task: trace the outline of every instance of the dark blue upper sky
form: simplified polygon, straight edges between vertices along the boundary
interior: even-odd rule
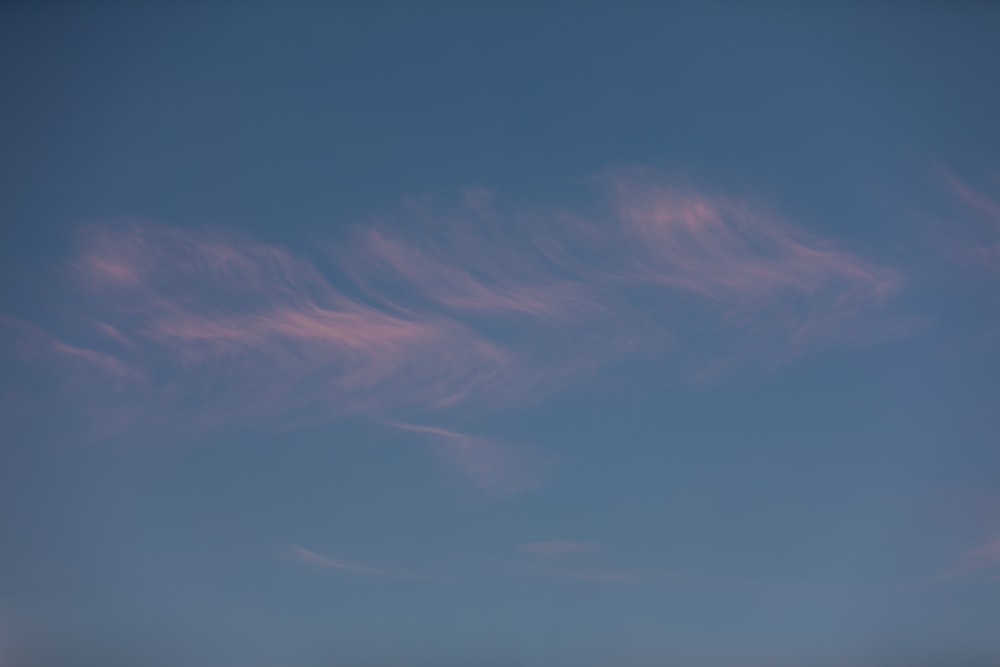
[[[1000,661],[1000,156],[1000,12],[985,3],[828,6],[442,2],[328,6],[16,4],[0,11],[0,665],[13,667],[163,665],[278,667],[445,665],[643,667],[988,665]]]

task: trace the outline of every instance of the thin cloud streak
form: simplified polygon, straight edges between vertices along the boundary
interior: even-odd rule
[[[395,569],[387,569],[349,562],[327,556],[298,545],[288,545],[284,551],[285,556],[291,560],[310,565],[349,573],[373,577],[394,579],[418,582],[445,583],[455,583],[455,579],[426,575]]]
[[[222,390],[206,402],[204,412],[233,419],[257,415],[279,418],[295,412],[318,411],[320,418],[415,406],[423,410],[445,406],[504,370],[509,353],[472,333],[458,321],[414,315],[404,316],[377,309],[342,294],[305,259],[284,250],[236,237],[194,234],[143,225],[130,225],[112,233],[102,229],[95,245],[115,258],[95,262],[93,248],[77,266],[85,284],[92,287],[110,311],[118,338],[139,341],[140,348],[120,351],[128,363],[158,367],[170,393],[183,394],[191,385],[216,384]],[[420,395],[400,379],[409,377],[420,383]]]
[[[940,579],[950,579],[974,574],[1000,567],[1000,536],[988,543],[969,551],[960,564],[951,570],[939,576]]]
[[[941,177],[945,187],[957,204],[961,206],[963,217],[961,224],[948,224],[948,237],[942,240],[950,248],[955,259],[964,263],[970,261],[977,265],[996,271],[1000,271],[1000,175],[993,178],[996,194],[992,196],[983,192],[960,179],[949,170],[941,169]]]
[[[781,361],[830,344],[870,342],[902,333],[898,320],[885,314],[887,301],[903,282],[898,274],[798,230],[745,202],[677,186],[650,172],[631,172],[603,178],[604,199],[585,210],[510,206],[483,189],[467,192],[456,205],[442,207],[429,200],[411,201],[394,215],[362,225],[340,244],[311,257],[235,234],[202,232],[140,223],[100,226],[85,233],[73,263],[78,302],[91,318],[76,329],[100,332],[100,345],[83,345],[62,334],[60,352],[112,370],[124,385],[115,392],[90,392],[88,399],[132,406],[132,425],[211,429],[233,424],[294,425],[357,415],[403,423],[432,414],[491,410],[533,402],[570,388],[621,360],[659,358],[669,350],[719,369],[753,357]],[[408,430],[438,439],[457,466],[486,486],[510,484],[502,447],[480,437],[410,425]]]
[[[88,370],[95,371],[106,377],[113,378],[117,384],[143,381],[143,376],[113,355],[96,350],[67,343],[44,329],[31,323],[0,313],[0,331],[3,331],[8,342],[8,353],[12,352],[23,359],[50,363],[59,359],[63,359],[84,365]]]
[[[593,542],[579,542],[571,540],[552,540],[546,541],[520,544],[516,546],[517,551],[533,555],[542,556],[555,556],[570,555],[594,552],[600,550],[600,545]]]
[[[737,356],[768,354],[787,359],[811,349],[837,343],[868,342],[907,333],[908,322],[878,316],[890,296],[899,290],[903,280],[897,272],[872,264],[824,240],[792,228],[767,211],[738,200],[672,188],[655,175],[646,175],[638,179],[618,178],[609,183],[615,208],[633,248],[631,263],[623,275],[686,295],[710,312],[710,318],[728,339],[735,333],[742,340],[729,346]]]
[[[946,170],[942,170],[942,176],[946,185],[950,191],[964,206],[998,222],[1000,222],[1000,202],[981,193],[960,179],[953,172]],[[996,178],[995,182],[1000,185],[1000,178]]]
[[[613,184],[614,203],[628,233],[649,251],[637,264],[637,271],[650,281],[693,292],[706,298],[739,306],[789,293],[804,296],[820,295],[824,290],[842,290],[844,300],[851,296],[862,301],[881,302],[899,283],[892,271],[877,268],[818,239],[797,231],[761,211],[754,210],[742,202],[661,188],[638,187],[628,181],[615,180]]]
[[[405,431],[419,434],[429,437],[439,446],[438,450],[446,461],[464,477],[485,492],[505,495],[529,489],[538,484],[538,474],[533,462],[513,450],[481,437],[442,428],[390,421],[385,421],[387,425]]]
[[[531,576],[541,576],[571,579],[600,584],[628,584],[686,588],[701,588],[734,591],[757,591],[767,589],[765,585],[753,582],[730,579],[695,576],[681,573],[660,572],[619,569],[544,566],[523,566],[511,569],[514,573]]]
[[[995,574],[1000,571],[1000,535],[986,544],[968,551],[955,566],[948,570],[919,580],[909,584],[904,588],[921,588],[932,585],[945,583],[955,580],[981,576],[992,571]]]

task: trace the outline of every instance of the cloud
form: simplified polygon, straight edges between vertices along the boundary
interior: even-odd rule
[[[182,396],[198,398],[199,412],[214,423],[246,419],[323,418],[417,407],[423,411],[445,406],[503,373],[510,361],[508,352],[455,320],[423,313],[396,313],[348,296],[308,260],[287,250],[237,236],[187,232],[148,225],[130,224],[93,232],[76,267],[82,283],[89,288],[105,328],[119,345],[121,362],[156,376],[168,402]]]
[[[569,555],[593,552],[601,549],[599,544],[591,542],[580,542],[569,540],[552,540],[539,542],[521,544],[517,545],[516,549],[523,553],[542,556],[548,556]]]
[[[75,305],[59,315],[77,319],[46,337],[59,357],[86,363],[115,378],[115,386],[85,390],[85,399],[128,414],[120,423],[159,432],[201,431],[235,425],[280,427],[357,415],[394,422],[398,427],[437,439],[450,462],[485,487],[519,486],[508,449],[486,438],[411,423],[531,403],[578,385],[622,360],[656,359],[669,354],[686,361],[692,374],[756,359],[774,363],[832,344],[871,342],[902,333],[898,319],[887,314],[887,302],[902,284],[900,276],[827,241],[796,229],[761,207],[714,193],[677,185],[652,172],[623,172],[600,179],[600,198],[576,208],[510,205],[486,190],[471,190],[450,205],[423,198],[406,202],[398,211],[358,225],[348,236],[299,252],[234,233],[201,231],[137,222],[95,226],[82,233],[66,295]]]
[[[956,567],[942,574],[939,578],[948,579],[970,575],[984,571],[1000,568],[1000,536],[991,541],[969,551]]]
[[[752,209],[747,203],[696,193],[614,179],[611,184],[614,205],[628,237],[645,248],[633,263],[634,274],[651,282],[689,292],[737,308],[785,295],[807,297],[840,291],[846,304],[848,295],[859,301],[881,302],[895,288],[899,279],[893,272],[875,267],[818,239],[795,230],[764,211]]]
[[[790,358],[810,349],[836,343],[867,342],[904,333],[907,323],[878,316],[881,308],[903,283],[899,273],[875,265],[826,241],[793,228],[768,211],[740,200],[666,186],[656,174],[639,178],[619,178],[611,180],[612,201],[632,251],[622,277],[663,288],[698,305],[712,328],[725,333],[728,345],[739,351]]]
[[[4,335],[4,349],[24,360],[33,361],[39,364],[50,364],[62,360],[71,364],[82,365],[89,369],[118,382],[139,381],[143,379],[114,356],[97,350],[81,347],[67,343],[40,327],[20,319],[0,313],[0,330]]]
[[[533,461],[509,447],[504,447],[485,438],[436,427],[388,421],[386,423],[398,429],[427,436],[437,443],[442,457],[467,480],[486,492],[503,495],[525,490],[538,484],[538,474]]]
[[[645,571],[626,569],[565,567],[544,566],[522,566],[515,568],[511,568],[514,573],[530,576],[540,576],[573,579],[592,583],[645,585],[686,588],[701,588],[734,591],[759,591],[769,587],[758,583],[739,580],[698,576],[681,573],[656,571]]]
[[[920,588],[931,585],[988,574],[993,574],[992,579],[996,581],[996,576],[1000,571],[1000,535],[990,541],[978,547],[971,549],[960,559],[958,563],[949,569],[909,584],[905,588]]]
[[[990,219],[1000,223],[1000,201],[983,194],[957,177],[952,171],[942,170],[942,176],[946,185],[951,193],[967,208],[977,212]],[[993,180],[996,185],[1000,187],[1000,176],[994,176]]]
[[[562,210],[508,210],[484,192],[454,211],[440,211],[427,202],[411,204],[409,214],[419,220],[420,235],[400,235],[376,226],[361,234],[361,253],[351,247],[350,276],[378,299],[387,292],[465,318],[503,317],[547,338],[558,336],[563,344],[572,344],[572,331],[595,330],[600,346],[569,350],[577,360],[601,349],[615,356],[643,350],[662,351],[662,341],[680,332],[676,321],[694,314],[700,325],[761,341],[778,339],[795,353],[836,342],[856,342],[898,333],[898,324],[874,316],[902,283],[900,275],[796,229],[757,205],[672,184],[655,172],[635,170],[599,179],[604,199],[585,213]],[[645,296],[645,309],[636,305]]]
[[[340,571],[346,573],[382,578],[421,582],[454,583],[453,579],[432,576],[396,569],[389,569],[348,562],[321,554],[298,545],[288,545],[284,550],[284,555],[291,560],[313,566]]]
[[[975,187],[962,180],[950,170],[941,169],[941,178],[947,191],[961,208],[961,224],[952,223],[947,225],[947,234],[940,240],[956,261],[996,271],[1000,269],[1000,175],[994,174],[990,185]],[[996,194],[986,194],[991,188]]]

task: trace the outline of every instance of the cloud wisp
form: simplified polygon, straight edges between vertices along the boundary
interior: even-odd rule
[[[538,483],[537,466],[526,456],[486,438],[437,427],[387,421],[387,424],[401,430],[422,435],[432,439],[438,446],[438,451],[444,460],[463,477],[484,491],[497,495],[505,495],[529,489]]]
[[[599,544],[592,542],[580,542],[572,540],[551,540],[545,541],[526,543],[517,545],[516,550],[522,553],[539,556],[557,556],[572,555],[595,552],[602,548]]]
[[[604,178],[599,202],[576,208],[510,206],[484,190],[469,191],[452,206],[414,199],[392,215],[362,225],[340,242],[299,252],[232,233],[198,231],[141,223],[100,226],[86,232],[73,263],[74,310],[86,319],[49,338],[60,353],[115,375],[117,389],[87,392],[89,399],[121,404],[127,395],[131,424],[180,425],[193,430],[236,424],[290,425],[356,415],[397,422],[398,427],[437,438],[458,468],[485,483],[506,466],[497,444],[453,431],[403,424],[459,410],[484,411],[535,401],[578,384],[618,361],[676,353],[697,371],[722,360],[756,358],[778,361],[829,344],[867,342],[901,332],[884,307],[901,282],[899,275],[786,223],[748,203],[672,184],[660,175],[639,172]]]
[[[910,586],[919,587],[989,574],[995,579],[1000,575],[1000,536],[984,544],[967,552],[955,566],[943,572],[921,580]]]
[[[962,564],[950,573],[950,576],[959,576],[976,572],[980,572],[992,570],[996,575],[1000,569],[1000,537],[997,537],[988,543],[972,550],[967,554]]]
[[[698,576],[680,572],[543,564],[522,564],[499,567],[500,570],[516,576],[563,579],[595,584],[653,586],[662,587],[710,589],[734,592],[756,592],[773,589],[773,586],[756,582],[734,579]],[[288,544],[279,553],[286,560],[308,566],[366,578],[429,583],[469,583],[470,580],[424,573],[400,568],[379,566],[336,558],[296,544]]]
[[[440,583],[455,583],[455,579],[422,574],[399,569],[375,567],[332,558],[298,545],[288,545],[284,550],[285,557],[293,561],[316,567],[362,576],[417,582]]]
[[[991,183],[994,194],[987,194],[988,186],[979,187],[971,185],[950,171],[942,169],[941,178],[947,191],[961,209],[962,224],[947,224],[948,236],[942,240],[956,260],[962,263],[983,267],[993,271],[1000,271],[1000,174],[994,174]]]
[[[769,587],[760,583],[733,579],[706,577],[674,572],[652,571],[644,571],[629,569],[531,565],[509,568],[511,572],[521,575],[547,577],[575,580],[597,584],[621,584],[681,588],[711,589],[735,592],[740,591],[748,592],[765,590]]]

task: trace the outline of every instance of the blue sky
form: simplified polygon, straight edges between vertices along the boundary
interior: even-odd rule
[[[0,665],[152,665],[397,667],[405,665],[769,667],[987,665],[1000,660],[1000,160],[999,12],[985,4],[859,7],[625,5],[408,5],[139,7],[93,4],[7,7],[0,22],[0,139],[0,437]]]

